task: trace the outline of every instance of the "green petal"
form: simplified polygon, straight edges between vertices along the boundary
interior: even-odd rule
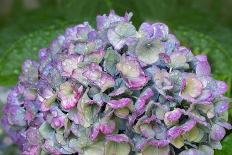
[[[164,50],[164,49],[160,42],[161,41],[155,40],[150,42],[142,40],[137,44],[135,52],[138,58],[138,59],[147,64],[152,64],[158,61],[159,57],[159,54],[165,51]]]
[[[203,152],[208,155],[214,155],[214,150],[210,147],[206,145],[201,145],[200,147],[199,145],[199,150]]]
[[[119,57],[120,59],[119,55],[117,55],[115,51],[111,50],[107,50],[105,55],[104,60],[103,66],[105,71],[111,75],[113,75],[117,74],[116,64],[119,62]]]
[[[117,117],[122,118],[126,118],[129,114],[129,110],[126,106],[125,108],[123,108],[115,110],[115,112],[114,112]]]
[[[178,137],[171,142],[171,144],[175,146],[175,147],[179,149],[184,146],[184,139],[180,136]]]
[[[169,147],[159,148],[157,148],[149,146],[150,147],[146,147],[142,152],[141,155],[169,155]]]
[[[61,130],[57,130],[55,135],[56,139],[57,142],[62,145],[65,145],[66,143],[64,136],[63,132],[64,134],[64,131],[62,129]]]
[[[70,147],[74,149],[77,148],[83,149],[92,145],[93,143],[90,139],[89,137],[90,133],[90,129],[81,128],[80,130],[79,128],[79,132],[81,133],[79,133],[81,136],[79,138],[75,139],[74,138],[70,140],[69,145]]]
[[[95,143],[90,146],[85,148],[83,152],[84,153],[79,155],[104,155],[105,147],[104,146],[104,142],[99,142]]]
[[[45,139],[52,139],[55,133],[54,129],[46,122],[45,122],[40,126],[39,131],[41,136]]]
[[[119,24],[115,29],[115,31],[118,35],[126,37],[128,37],[136,34],[136,29],[132,24],[128,23],[122,23],[124,24]]]
[[[186,86],[183,92],[183,95],[186,96],[190,95],[191,97],[195,98],[201,94],[202,88],[203,87],[201,82],[195,78],[192,78],[190,77],[186,79]]]
[[[88,127],[93,123],[93,113],[94,115],[93,111],[94,109],[92,108],[95,108],[91,105],[89,105],[86,103],[90,100],[87,94],[88,90],[88,88],[85,93],[84,93],[77,106],[78,112],[79,114],[80,112],[81,119],[80,117],[81,121],[80,124],[87,128]]]
[[[201,130],[202,129],[200,129],[196,127],[194,127],[191,131],[183,135],[184,139],[188,140],[190,142],[198,142],[203,138],[204,134]]]
[[[111,142],[107,142],[105,148],[105,155],[116,155],[114,154],[121,155],[128,155],[130,152],[130,145],[125,143],[119,143]]]

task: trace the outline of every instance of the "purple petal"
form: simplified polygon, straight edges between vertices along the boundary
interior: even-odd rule
[[[130,79],[125,79],[125,81],[128,87],[132,90],[139,90],[143,88],[147,83],[148,82],[148,78],[145,76],[139,76],[141,77],[137,77],[139,78],[134,80],[133,79],[129,80]]]
[[[117,70],[122,74],[123,78],[126,83],[126,84],[130,89],[134,90],[141,89],[148,81],[148,77],[145,76],[145,74],[142,69],[140,65],[136,59],[132,57],[123,55],[120,61],[116,66]]]
[[[165,113],[165,118],[164,119],[170,122],[173,122],[178,121],[182,114],[182,113],[181,109],[178,108],[172,111],[168,111],[170,112]]]
[[[64,109],[68,110],[71,109],[76,106],[77,103],[81,97],[81,96],[83,93],[83,86],[81,86],[78,88],[74,85],[68,82],[63,83],[60,87],[60,90],[58,94],[58,98],[59,97],[61,101],[61,105]]]
[[[154,33],[154,29],[152,25],[148,23],[142,23],[142,24],[139,29],[139,32],[143,33],[147,39],[151,39],[153,37]]]
[[[108,141],[111,141],[119,143],[124,143],[122,142],[127,143],[129,142],[129,138],[124,134],[118,134],[116,135],[106,135],[105,139]]]
[[[22,68],[22,72],[19,78],[20,81],[23,82],[33,84],[37,82],[38,81],[38,77],[39,75],[38,70],[39,64],[37,62],[29,60],[26,60],[23,65]]]
[[[232,129],[232,125],[230,123],[224,122],[217,122],[217,124],[223,127],[228,130],[231,130]]]
[[[224,128],[216,124],[214,124],[211,129],[210,134],[210,136],[213,140],[218,141],[222,140],[226,133]]]
[[[115,109],[119,109],[124,107],[130,104],[131,102],[132,104],[132,100],[129,98],[121,98],[123,99],[115,100],[111,100],[107,103],[111,108]]]
[[[181,97],[189,101],[192,101],[201,94],[203,87],[202,83],[196,78],[190,75],[191,76],[186,77],[182,82],[182,86],[180,94]]]
[[[78,68],[78,64],[83,61],[83,56],[73,55],[71,55],[71,56],[63,61],[62,62],[62,67],[63,73],[62,71],[62,76],[70,77],[73,73],[74,70]]]
[[[228,88],[226,83],[222,81],[216,81],[217,85],[217,91],[216,89],[215,95],[222,95],[226,92]]]
[[[40,153],[40,146],[39,145],[35,145],[33,146],[28,148],[27,146],[27,150],[20,153],[20,155],[35,155]]]
[[[148,88],[143,92],[142,93],[139,97],[135,104],[135,108],[137,112],[138,111],[139,112],[144,111],[145,107],[145,106],[148,102],[150,99],[154,94],[151,88]]]
[[[91,140],[94,141],[96,140],[98,135],[100,131],[99,126],[99,124],[95,125],[92,129],[92,131],[90,137]]]
[[[8,108],[6,105],[4,108],[4,112],[6,113],[9,124],[14,125],[20,126],[24,126],[26,125],[25,116],[25,109],[22,107],[13,105],[9,106],[8,104]]]
[[[186,133],[190,131],[196,124],[196,121],[194,120],[190,120],[186,122],[180,126],[175,126],[168,130],[167,134],[170,139],[175,139],[181,135]]]
[[[121,87],[117,89],[110,93],[109,96],[118,96],[126,92],[127,88],[125,87]]]
[[[21,98],[23,98],[23,94],[25,89],[25,87],[21,85],[17,85],[19,86],[14,87],[10,92],[7,98],[7,103],[13,105],[22,105],[24,103],[24,99]]]
[[[229,109],[229,103],[225,101],[224,101],[217,103],[217,105],[215,107],[215,112],[219,114],[221,114],[225,112]]]
[[[87,67],[87,68],[83,74],[83,75],[87,80],[88,78],[88,81],[97,86],[100,88],[101,88],[102,92],[103,92],[107,89],[114,86],[115,85],[115,81],[113,77],[106,73],[102,71],[102,69],[98,64],[92,63]]]
[[[102,133],[107,135],[108,134],[113,134],[111,133],[115,130],[116,126],[115,121],[109,121],[105,123],[100,123],[99,129]]]
[[[31,145],[38,145],[40,141],[39,138],[40,138],[39,131],[38,129],[34,127],[30,127],[26,132],[26,136],[28,141]]]
[[[104,135],[108,135],[113,133],[116,128],[116,124],[115,121],[111,120],[105,121],[104,119],[102,122],[95,124],[93,128],[92,127],[92,131],[90,137],[92,141],[95,141],[100,132],[104,134]]]
[[[153,138],[155,135],[155,131],[153,129],[152,125],[146,124],[142,124],[144,125],[140,125],[140,131],[142,136],[146,138]]]
[[[151,115],[153,116],[147,118],[142,122],[145,124],[149,124],[153,121],[157,120],[158,119],[155,115]]]
[[[160,53],[159,55],[160,59],[163,63],[168,64],[171,62],[170,56],[165,53]]]
[[[65,118],[63,117],[55,117],[57,118],[53,118],[52,121],[51,126],[54,128],[60,128],[64,126]]]
[[[163,42],[162,43],[163,47],[164,45],[165,52],[168,56],[169,55],[176,49],[180,46],[180,43],[178,39],[177,41],[177,38],[172,34],[168,34],[167,41]]]
[[[168,145],[169,145],[170,141],[168,140],[150,140],[150,141],[146,143],[149,145],[155,147],[164,147]]]
[[[183,132],[184,133],[189,132],[197,123],[195,120],[190,120],[186,122],[182,125],[181,124],[181,128]]]
[[[130,19],[132,15],[132,13],[126,13],[124,17],[119,17],[121,16],[116,15],[114,11],[111,11],[109,15],[108,16],[106,15],[100,16],[98,15],[96,19],[97,25],[97,29],[101,31],[108,28],[113,26],[117,23],[122,22],[129,22]]]
[[[167,39],[169,32],[169,28],[167,27],[168,26],[162,23],[154,23],[156,24],[152,24],[154,31],[154,37],[157,39],[163,40]]]
[[[196,68],[195,71],[196,69],[196,74],[198,75],[209,76],[211,73],[211,69],[207,59],[207,56],[203,55],[199,55],[195,57],[197,58]]]
[[[183,132],[183,130],[179,127],[175,127],[177,126],[173,127],[172,128],[168,130],[167,135],[170,139],[175,139],[180,136]]]

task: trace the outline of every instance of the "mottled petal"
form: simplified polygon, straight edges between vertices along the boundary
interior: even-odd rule
[[[116,50],[120,50],[124,45],[126,45],[130,46],[132,43],[132,45],[136,42],[135,33],[136,35],[136,30],[134,26],[132,24],[128,23],[120,23],[114,28],[116,29],[110,29],[107,34],[108,39],[111,44],[113,45]]]
[[[58,94],[58,96],[61,100],[61,105],[64,109],[68,110],[73,108],[74,107],[75,107],[83,92],[83,86],[81,86],[78,88],[76,88],[76,86],[71,84],[70,82],[66,82],[64,83],[60,86],[60,90]]]
[[[98,65],[94,63],[91,63],[84,72],[83,75],[87,80],[88,78],[88,81],[97,86],[100,88],[101,88],[102,92],[103,92],[107,89],[114,86],[115,84],[115,79],[114,81],[113,77],[106,73],[102,71],[102,68]]]
[[[136,111],[140,112],[145,110],[145,106],[148,102],[150,99],[154,94],[152,90],[153,89],[148,88],[147,89],[143,91],[141,95],[139,97],[135,104],[135,107]]]
[[[183,130],[179,127],[175,127],[177,126],[173,127],[172,128],[168,130],[167,134],[170,139],[174,139],[181,135],[183,132]]]
[[[201,94],[203,85],[202,86],[201,80],[200,82],[197,78],[193,77],[190,76],[190,77],[185,78],[183,81],[184,88],[181,90],[181,94],[180,94],[184,99],[192,101],[193,99],[197,97]]]
[[[100,131],[104,134],[108,135],[109,134],[113,134],[111,133],[115,130],[116,126],[115,121],[110,120],[106,122],[101,122],[99,128]]]
[[[136,59],[132,57],[123,55],[119,63],[116,65],[117,69],[122,75],[127,85],[130,89],[136,89],[134,90],[141,89],[148,81],[148,77],[145,76],[145,74],[142,69],[140,65]]]
[[[71,56],[63,61],[62,64],[62,70],[63,68],[62,76],[67,76],[67,77],[71,76],[74,70],[77,69],[79,63],[83,61],[83,56],[80,56],[75,55]]]

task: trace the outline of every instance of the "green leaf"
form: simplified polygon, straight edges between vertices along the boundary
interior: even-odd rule
[[[157,148],[149,146],[147,147],[143,150],[141,154],[144,155],[169,155],[169,147]]]
[[[108,142],[107,142],[105,148],[105,155],[115,155],[117,152],[117,155],[128,155],[130,151],[130,145],[125,143]]]

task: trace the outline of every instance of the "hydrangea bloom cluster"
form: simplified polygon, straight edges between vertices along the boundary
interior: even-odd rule
[[[3,111],[4,115],[2,122],[5,130],[20,147],[22,155],[52,154],[56,155],[65,154],[94,155],[150,155],[159,154],[166,155],[170,154],[191,155],[209,155],[214,153],[214,149],[221,149],[220,142],[226,134],[226,129],[231,129],[231,125],[227,121],[227,112],[230,100],[223,95],[227,89],[227,85],[223,82],[212,79],[210,66],[205,55],[194,56],[188,48],[182,46],[175,36],[169,32],[168,26],[161,23],[142,23],[138,32],[130,20],[132,13],[127,13],[121,17],[112,12],[108,15],[97,16],[97,30],[93,29],[87,22],[67,29],[64,34],[57,37],[49,47],[40,50],[38,63],[28,59],[23,65],[22,71],[17,86],[13,88],[8,97],[7,103]]]

